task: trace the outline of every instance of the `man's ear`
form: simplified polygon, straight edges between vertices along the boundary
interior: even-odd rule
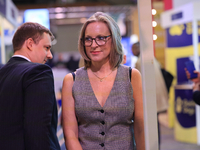
[[[32,49],[34,42],[32,38],[30,38],[26,40],[26,45],[27,49],[28,49],[32,51]]]

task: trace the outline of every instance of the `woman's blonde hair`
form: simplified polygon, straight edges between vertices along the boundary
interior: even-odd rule
[[[80,33],[78,44],[78,49],[80,53],[84,59],[84,66],[87,68],[91,66],[91,61],[89,57],[87,56],[86,52],[85,47],[83,44],[82,40],[85,36],[85,32],[87,25],[93,22],[105,22],[108,27],[111,33],[112,44],[109,61],[112,68],[118,67],[121,63],[123,59],[123,52],[122,48],[121,39],[120,30],[117,24],[112,17],[111,18],[108,14],[101,12],[97,12],[91,16],[83,25],[81,30]]]

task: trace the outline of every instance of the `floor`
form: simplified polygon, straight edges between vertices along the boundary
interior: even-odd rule
[[[163,120],[166,120],[166,116],[164,114],[163,116],[158,119],[161,120],[162,120],[160,127],[161,137],[161,141],[160,150],[200,150],[200,146],[196,144],[185,143],[177,141],[174,138],[174,129],[168,128],[166,124],[166,121]]]
[[[179,142],[174,139],[173,130],[174,129],[171,129],[162,125],[160,126],[161,130],[161,141],[160,150],[200,150],[200,146],[199,146],[196,144],[192,144]]]

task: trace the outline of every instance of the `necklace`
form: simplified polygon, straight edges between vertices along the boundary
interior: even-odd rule
[[[104,79],[110,75],[114,70],[112,70],[109,74],[102,78],[101,78],[98,76],[91,70],[94,75],[99,79],[100,79],[100,82],[104,81],[102,80]]]

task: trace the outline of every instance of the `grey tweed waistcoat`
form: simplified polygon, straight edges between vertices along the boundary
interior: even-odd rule
[[[130,82],[129,73],[129,68],[121,64],[118,68],[116,77],[111,91],[103,107],[102,108],[95,96],[88,77],[87,70],[83,68],[81,68],[76,71],[76,75],[74,83],[72,90],[75,103],[75,111],[78,122],[78,134],[79,140],[82,146],[83,150],[133,150],[134,145],[133,142],[133,136],[132,129],[133,123],[134,103],[132,86]]]

